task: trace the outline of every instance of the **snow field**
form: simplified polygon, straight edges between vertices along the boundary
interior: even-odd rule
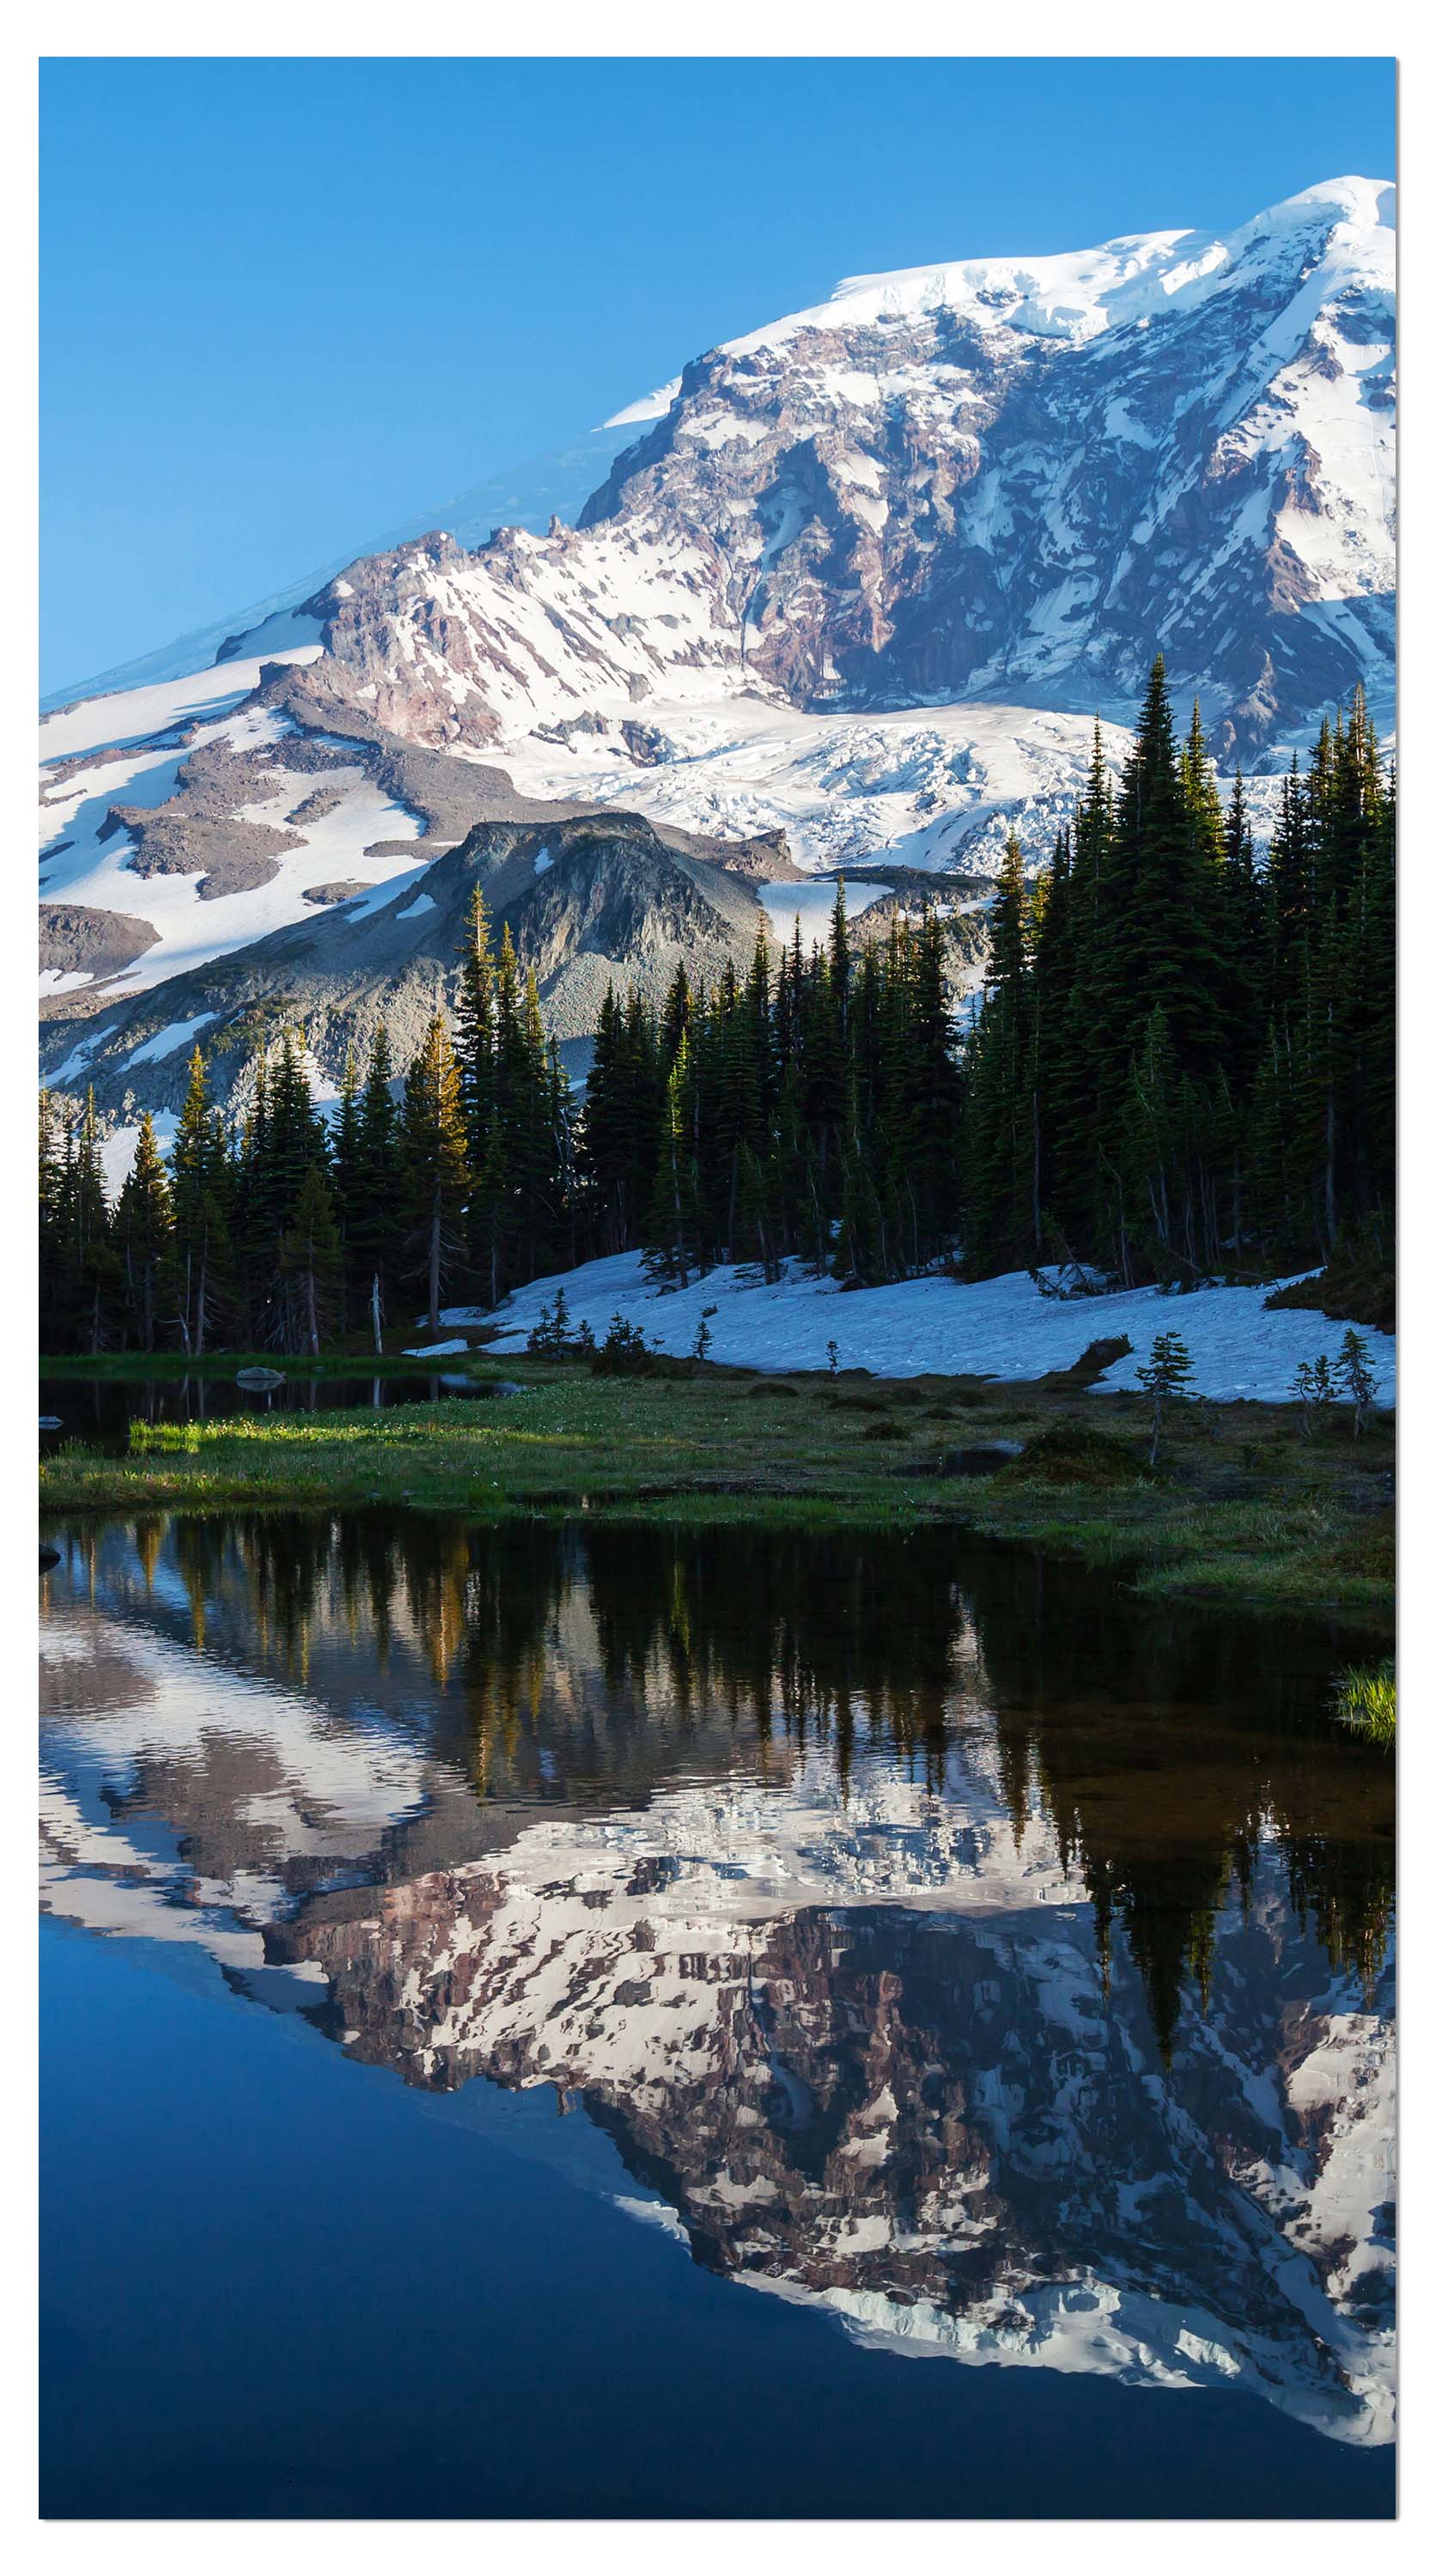
[[[203,873],[137,875],[131,835],[122,830],[100,839],[108,810],[115,804],[160,807],[175,793],[176,774],[191,749],[218,742],[237,752],[263,745],[281,747],[289,727],[264,711],[241,714],[222,708],[216,720],[202,724],[194,745],[174,753],[128,750],[56,788],[40,813],[43,838],[68,844],[51,857],[42,847],[43,901],[61,901],[145,920],[160,934],[155,945],[106,985],[120,998],[148,989],[275,931],[315,916],[304,889],[318,883],[357,879],[373,886],[377,903],[422,872],[405,853],[365,857],[375,841],[423,842],[419,818],[380,790],[357,764],[324,771],[321,783],[338,791],[340,803],[299,830],[301,846],[278,856],[275,875],[260,886],[206,900],[197,892]],[[181,717],[198,684],[181,683],[91,703],[91,720],[128,726],[128,710],[150,718],[154,731]],[[244,808],[242,819],[294,832],[287,815],[316,782],[306,774],[276,771],[274,796]],[[62,757],[49,739],[56,717],[42,727],[42,756]],[[259,666],[235,664],[227,672],[253,673]],[[52,969],[41,988],[57,989]],[[438,851],[424,849],[423,866]]]
[[[749,698],[720,708],[656,701],[644,707],[645,720],[669,739],[670,757],[640,770],[601,737],[576,735],[567,747],[528,738],[511,740],[496,753],[517,788],[534,798],[590,798],[723,840],[782,828],[796,862],[811,871],[882,859],[925,868],[966,865],[960,846],[969,833],[1010,810],[1034,860],[1045,852],[1085,778],[1093,740],[1091,717],[1011,705],[956,703],[883,716],[815,715]],[[1103,724],[1109,759],[1119,765],[1131,741],[1121,724]],[[779,886],[769,909],[781,910],[793,892]],[[974,864],[994,864],[999,842]]]
[[[853,1293],[788,1267],[783,1283],[770,1287],[752,1270],[718,1267],[683,1289],[659,1290],[646,1278],[637,1253],[599,1259],[516,1292],[496,1313],[505,1330],[492,1347],[507,1353],[522,1348],[541,1311],[563,1289],[575,1331],[585,1320],[600,1339],[617,1312],[673,1357],[690,1352],[707,1308],[713,1360],[773,1372],[827,1368],[829,1340],[836,1342],[839,1368],[863,1367],[880,1376],[981,1374],[1004,1380],[1030,1379],[1072,1365],[1093,1340],[1127,1335],[1135,1348],[1099,1379],[1097,1392],[1133,1390],[1157,1333],[1179,1333],[1192,1357],[1195,1391],[1216,1401],[1287,1402],[1296,1366],[1324,1354],[1335,1363],[1345,1326],[1314,1311],[1265,1309],[1268,1287],[1214,1287],[1172,1297],[1150,1288],[1076,1299],[1045,1297],[1024,1271],[970,1284],[930,1276]],[[1382,1406],[1395,1402],[1395,1339],[1362,1326]],[[450,1326],[495,1320],[484,1309],[452,1307],[441,1318]]]
[[[258,683],[262,658],[300,664],[316,659],[320,648],[316,642],[254,658],[229,662],[175,679],[102,696],[81,699],[40,719],[40,757],[43,763],[94,751],[112,744],[135,743],[175,726],[211,721],[233,709]]]

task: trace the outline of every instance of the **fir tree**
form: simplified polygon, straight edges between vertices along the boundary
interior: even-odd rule
[[[141,1349],[152,1352],[164,1294],[170,1283],[170,1262],[174,1225],[170,1188],[149,1111],[141,1115],[134,1162],[120,1192],[115,1225],[116,1243],[123,1271],[126,1312],[130,1328]]]
[[[1375,1401],[1376,1381],[1370,1366],[1370,1345],[1353,1327],[1348,1327],[1343,1335],[1335,1370],[1336,1381],[1349,1397],[1353,1406],[1353,1438],[1360,1437]]]
[[[279,1242],[279,1273],[283,1288],[287,1347],[319,1356],[323,1337],[338,1318],[342,1288],[342,1249],[328,1184],[318,1165],[311,1162],[303,1175],[292,1220]]]
[[[674,1279],[684,1289],[698,1260],[698,1213],[692,1125],[692,1057],[687,1035],[680,1039],[678,1051],[666,1083],[662,1133],[652,1195],[645,1260],[657,1276]]]
[[[376,1030],[359,1102],[352,1197],[346,1216],[346,1254],[358,1297],[383,1317],[396,1291],[403,1263],[408,1223],[406,1184],[399,1109],[393,1093],[394,1076],[387,1026],[381,1019]]]
[[[405,1169],[411,1212],[415,1271],[426,1287],[428,1330],[438,1334],[444,1282],[464,1250],[464,1218],[471,1181],[462,1113],[459,1073],[444,1016],[436,1011],[406,1080],[402,1126]]]
[[[1173,1331],[1154,1336],[1148,1361],[1137,1368],[1138,1382],[1151,1397],[1153,1410],[1151,1442],[1148,1463],[1151,1468],[1156,1467],[1163,1419],[1170,1406],[1187,1394],[1194,1376],[1189,1352],[1183,1339]]]

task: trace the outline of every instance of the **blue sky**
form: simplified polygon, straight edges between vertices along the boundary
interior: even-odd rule
[[[640,61],[52,60],[42,68],[42,689],[55,690],[257,598],[483,477],[583,431],[719,340],[821,298],[840,275],[966,256],[1063,250],[1132,230],[1229,224],[1337,172],[1393,173],[1395,70],[1387,60]]]

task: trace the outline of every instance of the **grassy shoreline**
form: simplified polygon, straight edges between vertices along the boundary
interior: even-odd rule
[[[187,1425],[133,1425],[130,1455],[117,1459],[69,1442],[40,1463],[41,1508],[52,1512],[402,1507],[496,1519],[516,1514],[655,1522],[898,1528],[943,1523],[1124,1573],[1137,1593],[1306,1613],[1327,1611],[1389,1631],[1394,1573],[1392,1420],[1382,1415],[1355,1444],[1346,1416],[1306,1442],[1292,1408],[1248,1403],[1182,1409],[1153,1476],[1145,1467],[1147,1407],[1139,1396],[1091,1396],[1066,1376],[1024,1384],[966,1378],[872,1379],[857,1374],[772,1377],[714,1366],[636,1378],[596,1378],[574,1362],[474,1355],[447,1363],[475,1380],[516,1378],[528,1391],[484,1406],[467,1397],[384,1410],[276,1413]],[[421,1363],[289,1362],[288,1376],[426,1372]],[[1025,1456],[980,1474],[963,1473],[959,1452],[1005,1442],[1022,1444]],[[105,1374],[185,1375],[169,1356]],[[205,1376],[232,1377],[242,1356],[203,1362]],[[84,1376],[88,1364],[75,1362],[53,1373]]]

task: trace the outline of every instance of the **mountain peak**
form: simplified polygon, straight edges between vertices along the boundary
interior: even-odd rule
[[[1218,232],[1181,229],[1119,236],[1095,246],[1050,254],[980,256],[840,279],[825,303],[798,311],[723,344],[723,354],[734,358],[782,345],[804,332],[893,326],[940,310],[1030,334],[1076,341],[1203,297],[1231,278],[1253,245],[1324,221],[1374,233],[1394,226],[1395,187],[1384,181],[1349,175],[1320,183],[1230,229]]]

